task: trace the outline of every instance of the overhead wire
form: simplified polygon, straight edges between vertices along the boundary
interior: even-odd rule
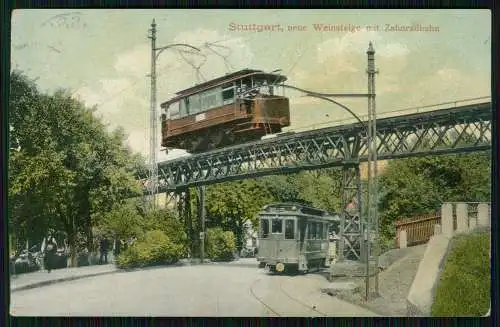
[[[232,50],[228,47],[219,45],[209,42],[205,42],[204,44],[204,48],[208,49],[220,57],[222,57],[224,61],[224,63],[226,67],[227,72],[229,72],[232,70],[234,70],[234,68],[229,61],[228,57],[232,54]],[[227,49],[229,52],[230,53],[225,56],[221,54],[212,48],[213,46]]]
[[[183,50],[177,49],[178,53],[184,61],[185,61],[195,70],[198,81],[201,79],[206,80],[200,70],[207,60],[207,56],[205,54],[187,50]],[[209,50],[220,57],[223,58],[226,69],[234,70],[234,66],[230,62],[228,58],[232,53],[231,48],[217,44],[229,41],[234,39],[232,36],[227,38],[218,40],[211,42],[206,42],[199,47],[204,48]],[[143,79],[139,79],[128,87],[125,88],[101,101],[94,105],[98,107],[114,99],[128,90],[130,90],[138,85]],[[205,60],[200,64],[196,65],[183,54],[188,54],[201,55]],[[289,73],[293,70],[302,57],[308,49],[307,47],[306,49],[289,69]],[[230,54],[224,55],[212,48],[215,47],[228,49]],[[248,36],[240,39],[246,41],[262,34],[255,32]],[[132,120],[139,125],[145,124],[136,120]],[[71,94],[74,95],[79,91],[77,90]],[[161,72],[156,75],[158,76],[162,76]],[[85,82],[82,87],[87,85]]]
[[[200,68],[206,63],[207,59],[206,55],[205,54],[187,50],[183,50],[177,49],[178,53],[184,61],[186,61],[191,67],[195,69],[198,82],[199,83],[201,79],[206,80],[202,73],[200,72]],[[183,53],[185,53],[197,55],[202,56],[204,60],[199,65],[195,65],[192,61],[186,58]]]
[[[296,67],[300,60],[311,47],[312,44],[311,39],[312,39],[311,37],[308,41],[306,46],[304,50],[298,57],[288,70],[284,75],[285,76],[289,76]],[[280,79],[280,75],[278,75],[276,79],[272,84],[273,85]]]

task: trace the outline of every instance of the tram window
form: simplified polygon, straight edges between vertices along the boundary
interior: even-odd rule
[[[273,219],[272,222],[272,232],[273,234],[277,234],[282,233],[282,219]]]
[[[168,108],[164,108],[165,112],[167,115],[167,119],[176,119],[180,117],[180,112],[181,102],[177,102],[173,104],[171,104]]]
[[[181,100],[179,104],[179,115],[181,118],[187,116],[188,112],[188,101],[190,101],[186,98],[185,98]]]
[[[262,219],[261,222],[261,237],[263,238],[267,238],[269,235],[269,220],[267,219]]]
[[[321,239],[320,240],[324,239],[323,232],[323,223],[318,223],[317,225],[318,229],[317,234],[317,239]]]
[[[198,113],[198,112],[202,111],[201,104],[200,94],[196,94],[189,97],[190,105],[190,110],[192,114]]]
[[[210,93],[202,95],[202,101],[201,99],[202,110],[206,110],[216,106],[217,98],[215,94],[213,93]]]
[[[316,238],[316,224],[315,222],[311,222],[310,224],[309,222],[309,235],[308,239],[313,240],[317,239]]]
[[[295,226],[294,222],[296,222],[292,219],[288,219],[286,220],[285,221],[285,239],[294,239],[295,237]]]
[[[228,88],[230,89],[223,90],[222,95],[224,103],[225,102],[229,100],[233,100],[234,96],[234,88]]]

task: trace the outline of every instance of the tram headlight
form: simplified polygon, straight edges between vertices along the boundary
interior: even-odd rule
[[[295,210],[293,211],[297,210],[297,207],[296,206],[292,206],[292,210]]]

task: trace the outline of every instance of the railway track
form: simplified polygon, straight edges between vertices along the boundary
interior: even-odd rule
[[[270,311],[278,316],[281,316],[281,314],[276,311],[267,303],[262,299],[255,294],[254,287],[261,279],[258,279],[252,283],[249,290],[250,290],[251,295],[259,302]]]
[[[310,312],[312,311],[316,313],[320,316],[327,316],[327,314],[321,311],[316,309],[316,307],[306,303],[288,293],[283,286],[285,283],[298,277],[299,276],[290,276],[289,278],[283,279],[278,283],[279,287],[279,292],[289,299],[293,301],[301,306],[306,309]],[[283,316],[283,313],[279,312],[279,310],[273,304],[258,296],[255,291],[255,287],[262,279],[258,279],[252,283],[249,290],[252,296],[266,308],[275,315],[279,316]],[[307,313],[302,316],[310,316]]]

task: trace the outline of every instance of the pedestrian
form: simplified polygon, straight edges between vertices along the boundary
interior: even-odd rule
[[[103,257],[104,259],[104,263],[108,264],[107,256],[108,252],[108,248],[109,244],[107,239],[105,235],[101,240],[100,243],[100,256],[99,263],[102,264],[103,262]]]
[[[119,255],[121,250],[121,241],[120,239],[116,239],[115,241],[114,252],[113,254],[116,259]]]
[[[54,234],[52,230],[49,230],[48,237],[43,240],[42,247],[42,251],[44,254],[44,264],[47,270],[49,274],[53,268],[54,268],[57,249],[57,243],[54,236],[52,235]]]

